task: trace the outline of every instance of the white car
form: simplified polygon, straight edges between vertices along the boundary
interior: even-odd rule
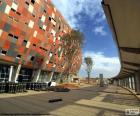
[[[49,87],[54,86],[56,86],[56,82],[52,81],[53,82],[49,81],[51,82],[45,82],[47,83]]]

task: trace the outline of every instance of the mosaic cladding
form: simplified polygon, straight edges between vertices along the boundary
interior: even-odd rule
[[[2,61],[11,62],[15,64],[22,64],[22,66],[24,66],[32,68],[40,68],[43,70],[53,70],[55,66],[55,72],[60,72],[64,71],[67,66],[67,62],[65,60],[65,56],[63,53],[63,48],[61,48],[61,44],[63,44],[63,42],[61,38],[65,32],[66,33],[70,31],[70,28],[59,12],[58,12],[52,4],[50,0],[0,0],[0,60]],[[80,67],[82,59],[81,53],[81,49],[79,49],[76,54],[73,62],[71,72],[74,73],[78,71]]]

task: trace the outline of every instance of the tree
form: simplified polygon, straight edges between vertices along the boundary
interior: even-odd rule
[[[85,57],[84,59],[84,63],[85,61],[87,68],[86,66],[86,70],[88,75],[88,82],[89,84],[90,74],[92,69],[93,63],[92,58],[90,57]]]
[[[78,49],[81,49],[83,45],[84,41],[84,37],[83,33],[78,30],[71,30],[71,31],[70,33],[66,33],[62,38],[63,44],[62,43],[63,52],[64,56],[65,54],[65,59],[67,63],[67,67],[66,67],[64,72],[67,76],[67,78],[68,78],[70,71],[70,70],[72,66],[72,62],[75,54],[77,53]]]

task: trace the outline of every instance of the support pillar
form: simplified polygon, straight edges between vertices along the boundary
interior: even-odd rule
[[[41,70],[42,69],[37,69],[39,70],[34,70],[33,75],[33,80],[31,81],[35,82],[38,82],[40,76]]]
[[[10,65],[10,70],[9,77],[8,81],[11,82],[12,81],[12,77],[13,69],[15,67],[11,66]]]
[[[131,89],[134,90],[133,86],[134,88],[133,83],[133,76],[131,76],[130,80],[131,78]]]
[[[140,71],[139,71],[135,73],[135,90],[137,94],[140,94]]]
[[[127,88],[131,88],[129,86],[129,77],[127,77],[126,80],[127,84]]]
[[[50,76],[50,80],[51,82],[54,74],[54,71],[52,71]]]
[[[130,84],[132,84],[131,79],[131,75],[129,78],[129,88],[132,89],[132,85]]]
[[[19,64],[16,71],[14,82],[18,82],[17,81],[21,67],[21,64]]]

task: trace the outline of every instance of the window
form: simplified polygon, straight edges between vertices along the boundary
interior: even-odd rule
[[[46,63],[47,65],[49,62],[49,60],[47,60]]]
[[[60,25],[59,27],[59,31],[61,29]]]
[[[26,45],[26,48],[29,48],[31,43],[29,40]]]
[[[31,19],[28,25],[28,27],[33,28],[34,24],[34,23]]]
[[[35,14],[32,14],[33,17],[35,17]]]
[[[13,37],[13,34],[9,33],[8,36]]]
[[[18,36],[14,36],[15,39],[18,39]]]
[[[33,44],[34,47],[36,47],[36,44]]]
[[[43,30],[45,31],[47,26],[45,25],[43,25]]]
[[[44,8],[44,13],[46,13],[46,10]]]
[[[3,32],[4,31],[0,29],[0,37],[2,34]]]
[[[30,60],[33,61],[34,61],[35,57],[33,55]]]
[[[34,4],[35,2],[35,0],[31,0],[31,3]]]
[[[51,21],[51,17],[49,17],[50,22]]]
[[[54,19],[55,18],[55,14],[53,12],[52,14],[52,18]]]
[[[36,37],[38,32],[36,31],[34,31],[33,37]]]
[[[19,59],[21,58],[21,55],[18,54],[16,58]]]
[[[25,3],[29,6],[29,3],[26,1]]]
[[[55,30],[52,29],[51,31],[51,35],[52,33],[54,37],[56,33]]]
[[[28,11],[31,13],[33,13],[34,7],[30,4],[29,3]]]
[[[52,55],[52,51],[49,56],[51,58],[53,54]]]
[[[16,10],[12,8],[10,9],[14,12],[16,12]]]
[[[8,4],[5,9],[5,13],[8,14],[10,13],[11,8]]]
[[[13,2],[11,7],[11,11],[13,8],[13,11],[17,11],[18,5],[17,4]]]
[[[24,39],[23,43],[26,47],[27,41],[28,40],[25,40]]]
[[[43,15],[42,14],[41,21],[44,22],[45,22],[46,17]]]
[[[21,15],[21,13],[17,12],[15,12],[19,15]]]
[[[6,55],[7,51],[3,50],[1,51],[1,55]]]

